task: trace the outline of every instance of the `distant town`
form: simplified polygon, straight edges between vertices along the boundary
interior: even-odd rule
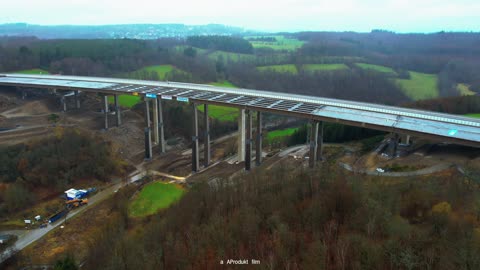
[[[237,27],[227,26],[219,24],[196,25],[174,24],[135,24],[90,26],[88,25],[59,25],[55,26],[37,25],[22,23],[14,23],[12,24],[0,24],[0,33],[4,36],[35,36],[42,39],[57,39],[90,38],[99,39],[106,38],[121,39],[125,38],[132,39],[147,39],[170,38],[180,38],[189,36],[206,35],[224,35],[247,34],[254,34],[259,32],[247,30]]]

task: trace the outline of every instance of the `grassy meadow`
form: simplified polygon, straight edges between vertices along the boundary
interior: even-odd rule
[[[13,73],[28,74],[51,74],[47,71],[42,69],[36,68],[34,69],[22,70],[13,72]]]
[[[476,118],[480,118],[480,113],[475,113],[471,114],[466,114],[465,116]]]
[[[362,63],[355,63],[355,65],[363,69],[369,69],[374,70],[378,72],[393,74],[397,74],[396,73],[392,68],[384,66],[372,64]]]
[[[294,128],[289,128],[271,131],[269,131],[267,135],[267,139],[268,143],[271,143],[275,141],[276,140],[282,139],[285,137],[290,136],[298,130],[299,130],[299,127],[292,127]]]
[[[326,71],[339,70],[348,69],[349,67],[344,64],[305,64],[307,65],[303,65],[303,69],[307,71]]]
[[[476,95],[476,92],[475,92],[471,90],[470,89],[468,85],[462,83],[458,83],[460,84],[457,84],[457,90],[459,91],[460,95],[464,96],[471,95]]]
[[[180,186],[175,184],[171,184],[160,182],[153,182],[144,186],[140,192],[136,196],[129,206],[129,214],[134,217],[141,217],[151,215],[162,209],[169,207],[173,203],[179,200],[183,195],[186,191]]]
[[[287,73],[298,74],[298,72],[296,66],[292,64],[284,64],[282,65],[275,65],[263,66],[257,67],[257,70],[262,71],[272,71],[282,73]]]
[[[303,46],[304,42],[297,39],[291,38],[286,37],[282,35],[277,35],[273,36],[249,36],[245,37],[246,39],[250,38],[267,37],[272,37],[276,39],[277,40],[273,42],[259,41],[249,41],[255,49],[256,48],[270,48],[274,50],[283,50],[292,51],[296,50],[302,46]]]
[[[429,74],[410,71],[410,79],[396,79],[396,81],[400,87],[406,95],[414,100],[419,100],[426,99],[435,98],[439,96],[439,92],[437,86],[438,76],[435,74]]]

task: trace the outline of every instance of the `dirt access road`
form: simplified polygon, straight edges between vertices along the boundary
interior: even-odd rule
[[[24,231],[15,231],[15,233],[18,237],[18,239],[11,248],[8,249],[1,254],[0,255],[0,264],[15,253],[23,249],[29,245],[42,237],[57,227],[64,223],[61,220],[49,225],[45,228],[41,228]],[[66,218],[67,221],[82,212],[86,210],[87,208],[92,207],[97,203],[105,199],[110,196],[123,186],[128,183],[122,182],[117,183],[113,184],[89,198],[89,203],[85,206],[69,212]],[[11,233],[11,231],[5,231],[4,233]],[[135,178],[130,178],[130,182]]]

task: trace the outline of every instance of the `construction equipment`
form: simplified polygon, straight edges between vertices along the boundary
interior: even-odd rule
[[[66,207],[71,209],[72,208],[76,208],[83,205],[88,204],[88,199],[74,199],[72,200],[68,200],[64,203],[66,203]]]

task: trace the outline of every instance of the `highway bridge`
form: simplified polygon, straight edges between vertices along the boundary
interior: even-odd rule
[[[117,126],[121,124],[121,114],[117,96],[125,94],[143,96],[146,105],[145,138],[145,158],[152,159],[152,130],[153,132],[153,142],[159,145],[160,152],[165,152],[165,144],[162,109],[162,100],[173,100],[190,103],[194,118],[192,140],[192,171],[199,170],[199,142],[197,105],[204,104],[204,113],[204,167],[208,166],[210,161],[210,143],[208,111],[208,105],[212,104],[239,108],[239,161],[245,161],[245,170],[251,169],[253,141],[256,145],[256,164],[261,165],[262,135],[262,112],[267,112],[309,119],[312,123],[310,134],[318,134],[310,137],[310,167],[314,166],[316,161],[321,159],[323,138],[323,121],[332,122],[395,133],[394,149],[396,149],[399,135],[424,137],[432,140],[476,147],[480,147],[480,119],[376,104],[335,99],[248,89],[229,88],[198,84],[93,77],[49,75],[0,74],[0,85],[74,91],[76,108],[80,108],[78,97],[79,91],[100,93],[104,96],[105,128],[108,128],[108,95],[114,96]],[[252,138],[253,113],[257,113],[256,122],[256,140]],[[61,96],[63,105],[66,111],[65,96]],[[153,131],[152,129],[150,115],[153,119]],[[150,102],[153,106],[150,114]]]

